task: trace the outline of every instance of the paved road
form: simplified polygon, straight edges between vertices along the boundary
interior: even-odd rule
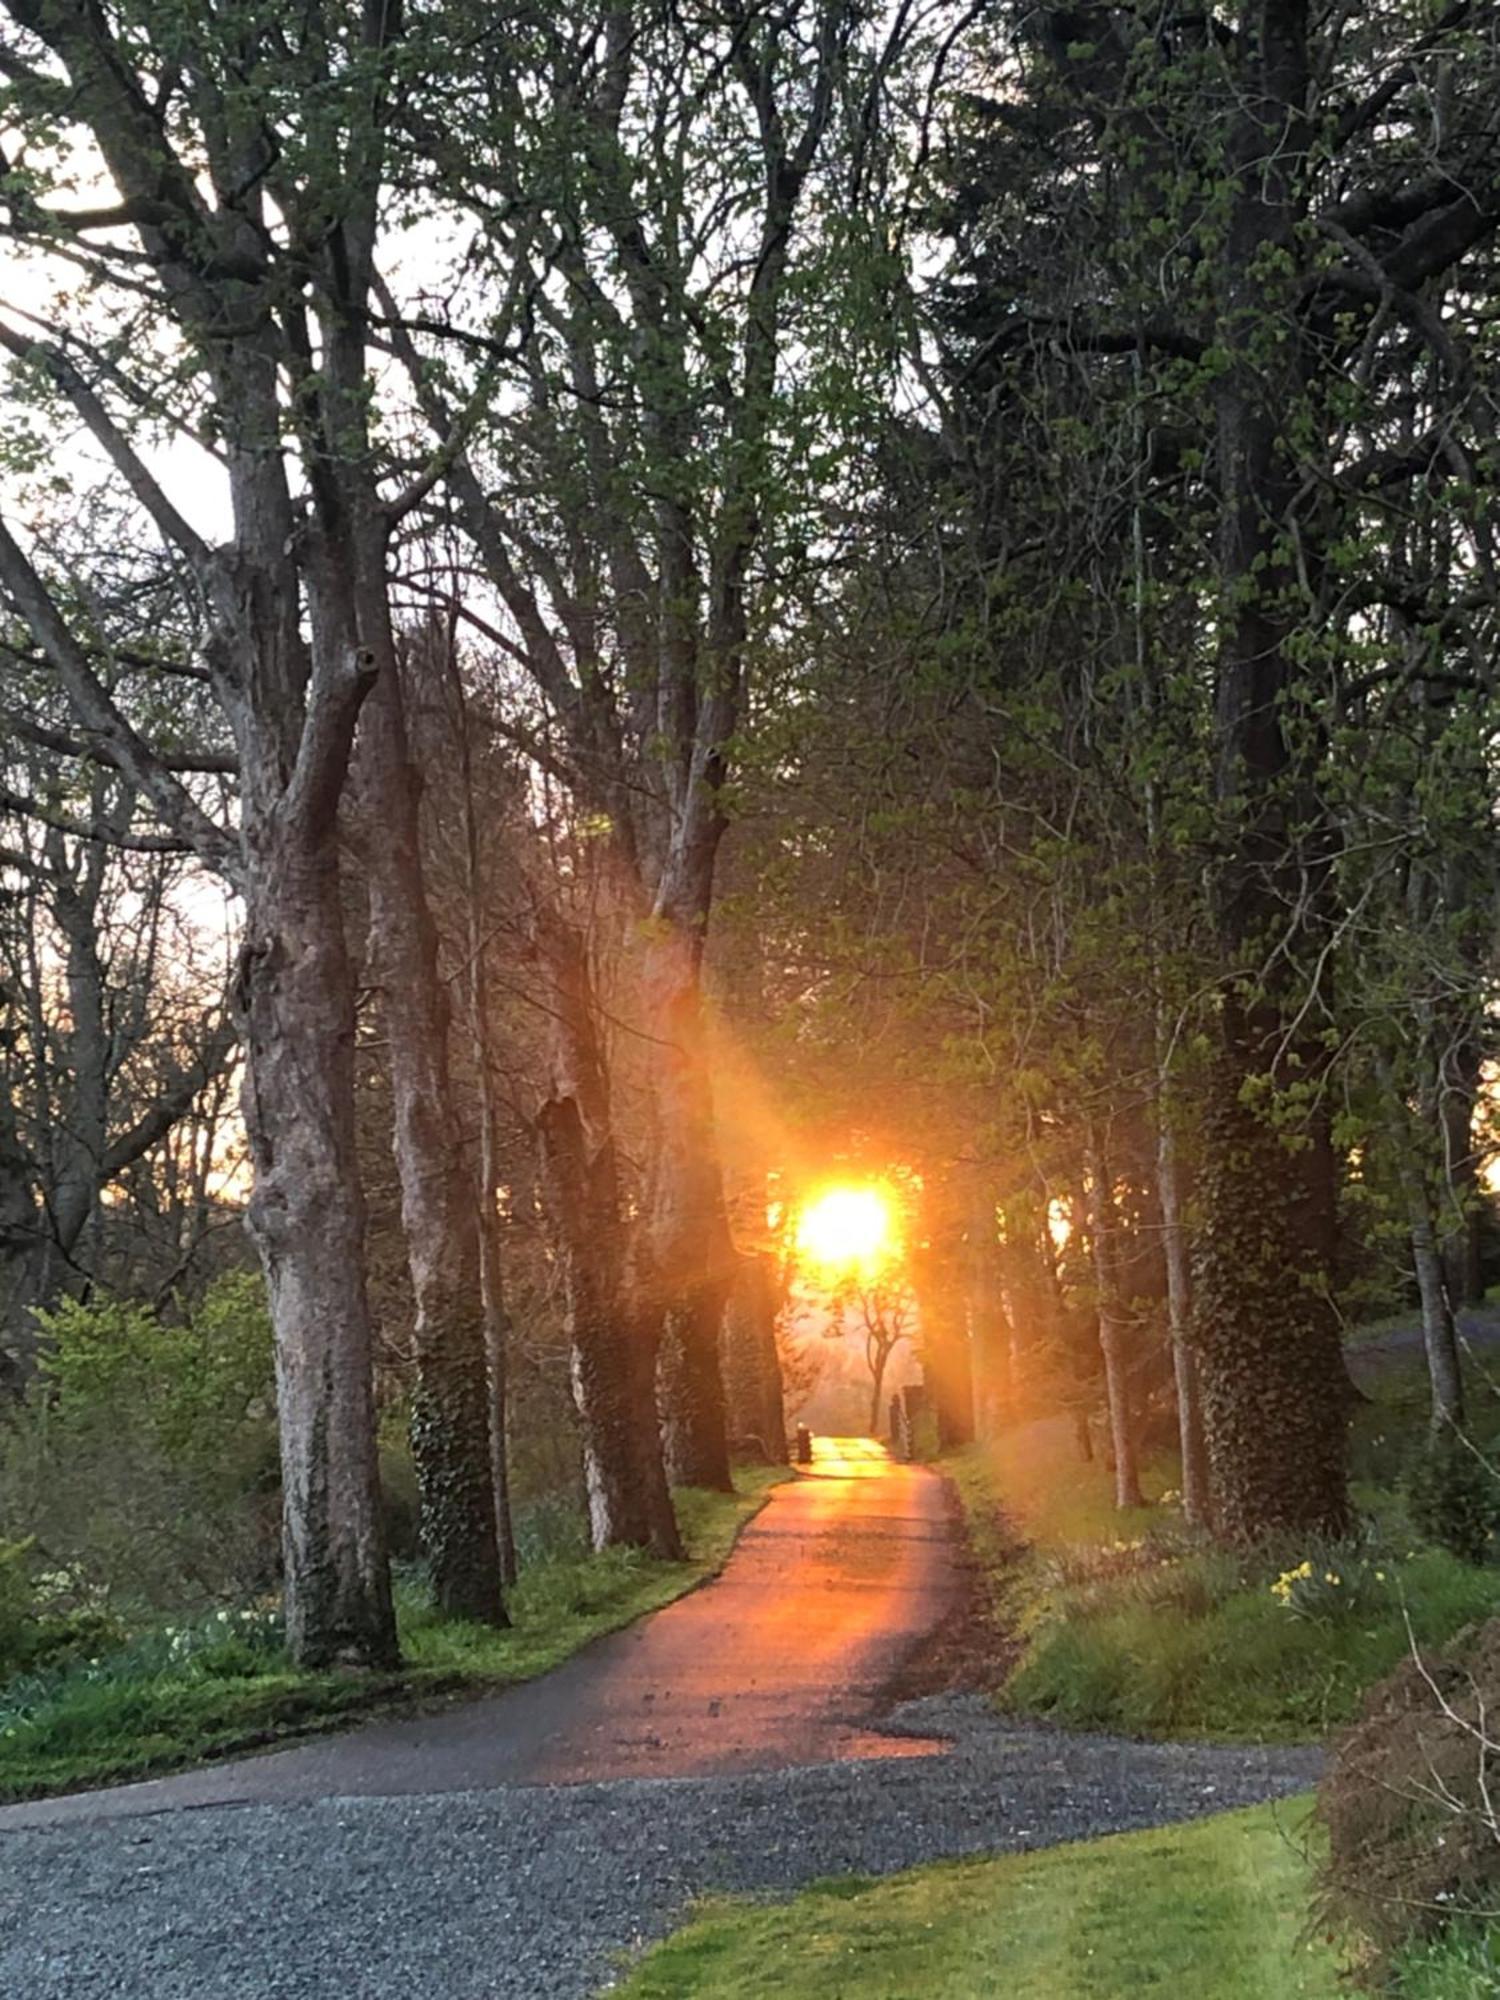
[[[177,1778],[0,1813],[0,1993],[21,2000],[585,2000],[612,1979],[622,1954],[671,1927],[693,1896],[714,1889],[785,1892],[824,1874],[889,1871],[934,1858],[1030,1847],[1189,1816],[1304,1787],[1316,1753],[1118,1742],[1003,1724],[979,1698],[936,1698],[880,1718],[878,1691],[949,1604],[954,1586],[940,1481],[865,1444],[826,1446],[811,1474],[775,1491],[717,1581],[528,1687],[411,1722],[383,1725]]]
[[[1360,1386],[1370,1386],[1371,1380],[1392,1367],[1420,1361],[1423,1353],[1423,1335],[1419,1318],[1403,1324],[1389,1325],[1379,1333],[1361,1338],[1345,1348],[1351,1374]],[[1472,1357],[1482,1357],[1482,1365],[1493,1370],[1495,1349],[1500,1348],[1500,1315],[1492,1308],[1465,1309],[1456,1316],[1460,1338]]]
[[[520,1687],[432,1714],[375,1723],[271,1753],[148,1782],[0,1809],[0,1831],[213,1805],[370,1796],[430,1795],[514,1784],[698,1776],[941,1748],[871,1731],[881,1692],[920,1639],[942,1619],[955,1590],[944,1487],[929,1470],[892,1461],[884,1448],[867,1439],[820,1439],[811,1470],[773,1490],[717,1579],[629,1629],[598,1642],[553,1673]]]

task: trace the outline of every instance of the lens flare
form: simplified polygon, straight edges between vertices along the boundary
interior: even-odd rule
[[[796,1244],[801,1257],[831,1273],[856,1274],[868,1278],[894,1257],[897,1251],[895,1222],[890,1202],[877,1186],[837,1186],[825,1190],[802,1208],[796,1227]]]

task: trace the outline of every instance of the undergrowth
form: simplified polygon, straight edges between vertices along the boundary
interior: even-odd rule
[[[992,1619],[1024,1644],[1000,1698],[1006,1708],[1079,1728],[1139,1735],[1278,1741],[1315,1737],[1353,1715],[1364,1691],[1406,1657],[1411,1641],[1440,1644],[1466,1625],[1500,1612],[1500,1570],[1492,1560],[1476,1565],[1421,1541],[1403,1491],[1403,1471],[1422,1432],[1409,1380],[1378,1384],[1359,1421],[1354,1451],[1355,1495],[1363,1517],[1358,1537],[1338,1544],[1274,1546],[1240,1556],[1212,1547],[1183,1523],[1170,1462],[1148,1468],[1144,1484],[1152,1505],[1120,1512],[1112,1506],[1106,1467],[1077,1460],[1067,1425],[1030,1425],[943,1462],[961,1495],[976,1560],[988,1583]],[[1500,1423],[1500,1409],[1485,1407],[1486,1422]]]

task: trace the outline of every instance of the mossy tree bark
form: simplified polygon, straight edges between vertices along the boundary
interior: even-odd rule
[[[1195,1326],[1218,1527],[1236,1540],[1273,1532],[1338,1535],[1349,1525],[1345,1464],[1346,1391],[1336,1323],[1327,1299],[1334,1219],[1332,1156],[1314,1095],[1321,1067],[1315,1033],[1328,999],[1319,987],[1332,843],[1312,782],[1321,742],[1301,699],[1297,649],[1309,611],[1306,562],[1293,527],[1303,480],[1287,433],[1307,403],[1306,356],[1297,329],[1303,274],[1310,78],[1306,0],[1264,0],[1244,10],[1228,139],[1227,215],[1219,260],[1218,334],[1227,362],[1216,383],[1220,614],[1215,721],[1222,856],[1214,888],[1218,940],[1230,982],[1217,1017],[1217,1050],[1203,1110]]]
[[[485,1311],[475,1187],[449,1071],[450,1010],[438,963],[438,941],[427,895],[419,820],[419,780],[408,742],[399,669],[384,608],[383,541],[372,537],[367,560],[382,565],[365,597],[363,625],[377,641],[382,672],[364,712],[355,764],[357,819],[368,889],[371,959],[379,987],[394,1108],[393,1144],[400,1184],[402,1221],[415,1306],[410,1436],[420,1500],[420,1532],[437,1606],[451,1618],[505,1625],[491,1455]]]
[[[1349,1526],[1345,1463],[1347,1398],[1337,1324],[1326,1299],[1323,1231],[1308,1222],[1317,1205],[1315,1150],[1293,1151],[1259,1112],[1242,1102],[1243,1081],[1264,1061],[1263,1044],[1233,1018],[1221,1028],[1229,1051],[1213,1075],[1216,1088],[1203,1108],[1198,1202],[1202,1220],[1194,1271],[1195,1322],[1217,1530],[1230,1539],[1246,1541],[1270,1534],[1337,1536]]]

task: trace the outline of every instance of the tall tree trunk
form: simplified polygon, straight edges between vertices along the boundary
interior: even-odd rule
[[[735,1281],[726,1305],[721,1333],[721,1371],[724,1384],[729,1437],[736,1451],[775,1464],[785,1463],[788,1456],[780,1359],[776,1339],[777,1290],[767,1255],[751,1254],[739,1258]]]
[[[368,887],[372,954],[380,983],[394,1105],[394,1146],[415,1309],[411,1442],[420,1499],[421,1537],[437,1606],[448,1616],[496,1625],[507,1624],[502,1595],[491,1456],[484,1312],[476,1206],[449,1069],[449,1007],[439,974],[437,937],[427,897],[420,838],[417,773],[410,754],[397,664],[383,617],[383,571],[366,622],[381,640],[381,673],[363,711],[355,764],[356,794]]]
[[[1435,1234],[1425,1200],[1418,1185],[1411,1211],[1410,1240],[1421,1302],[1423,1339],[1431,1391],[1431,1428],[1435,1434],[1463,1426],[1465,1419],[1465,1397],[1456,1329]]]
[[[503,1269],[498,1242],[499,1224],[495,1209],[498,1188],[493,1106],[487,1103],[481,1107],[484,1126],[481,1147],[479,1231],[480,1235],[480,1271],[489,1400],[488,1427],[497,1550],[503,1587],[515,1585],[519,1571],[509,1473],[509,1351],[510,1317],[505,1298]]]
[[[878,1438],[881,1434],[884,1411],[883,1384],[892,1346],[883,1342],[871,1341],[868,1356],[872,1378],[868,1433],[871,1438]]]
[[[480,1122],[480,1141],[476,1192],[485,1348],[489,1396],[488,1422],[497,1547],[502,1585],[509,1589],[517,1581],[518,1567],[509,1471],[509,1324],[497,1202],[499,1185],[499,1140],[492,1057],[483,864],[475,801],[468,708],[451,620],[442,638],[442,662],[451,699],[451,719],[459,769],[468,970],[467,1004]]]
[[[1223,855],[1214,887],[1219,946],[1234,985],[1223,994],[1201,1134],[1199,1259],[1194,1275],[1197,1343],[1217,1521],[1228,1538],[1343,1534],[1349,1523],[1346,1465],[1347,1390],[1336,1319],[1327,1301],[1335,1210],[1332,1156],[1325,1121],[1312,1112],[1288,1144],[1267,1102],[1291,1082],[1304,1092],[1323,1064],[1313,1030],[1291,1034],[1294,1021],[1321,1019],[1311,982],[1321,975],[1331,841],[1311,780],[1318,749],[1310,718],[1289,712],[1296,696],[1295,635],[1311,611],[1292,546],[1292,513],[1302,482],[1286,439],[1306,388],[1298,326],[1303,171],[1309,143],[1305,110],[1309,86],[1306,0],[1262,0],[1246,10],[1239,43],[1239,105],[1230,146],[1228,220],[1221,255],[1218,340],[1229,360],[1216,381],[1220,607],[1216,697],[1217,801],[1223,824]]]
[[[284,1595],[288,1648],[299,1666],[395,1664],[397,1646],[381,1520],[375,1442],[370,1321],[364,1281],[363,1224],[353,1116],[354,987],[345,945],[334,825],[300,838],[298,827],[251,827],[247,840],[269,837],[260,868],[250,875],[235,1001],[246,1065],[242,1106],[255,1179],[246,1217],[264,1267],[275,1338],[283,1497]]]
[[[86,729],[95,733],[180,837],[243,890],[246,922],[233,996],[245,1057],[244,1115],[256,1179],[247,1217],[264,1265],[275,1334],[282,1452],[286,1618],[289,1647],[299,1664],[390,1663],[397,1650],[379,1508],[368,1309],[353,1109],[354,1004],[339,885],[337,818],[356,720],[379,664],[355,617],[359,552],[373,516],[351,503],[350,481],[373,501],[364,312],[382,194],[382,89],[353,93],[327,223],[290,247],[267,228],[253,173],[226,201],[205,198],[241,147],[214,114],[190,137],[147,103],[137,61],[103,8],[20,9],[66,71],[71,116],[85,125],[132,219],[131,292],[155,276],[155,301],[195,372],[228,480],[233,526],[227,543],[204,538],[173,505],[81,376],[65,382],[71,400],[191,579],[205,625],[205,663],[238,749],[239,825],[230,836],[131,729],[22,550],[0,523],[0,573]],[[401,29],[399,9],[366,12],[363,50],[379,58]],[[242,105],[229,125],[268,132],[276,110],[267,99]],[[290,426],[283,387],[316,382]],[[295,167],[296,203],[325,206]],[[295,451],[301,483],[295,499],[287,462]],[[186,16],[183,60],[196,60]]]
[[[1483,1045],[1478,1032],[1461,1033],[1444,1062],[1440,1108],[1449,1199],[1442,1211],[1441,1247],[1448,1297],[1454,1306],[1474,1308],[1484,1304],[1484,1283],[1481,1260],[1481,1198],[1478,1177],[1478,1158],[1472,1130],[1482,1085]]]
[[[1164,1068],[1159,1071],[1156,1104],[1156,1166],[1167,1288],[1168,1328],[1172,1351],[1178,1420],[1183,1511],[1186,1519],[1195,1526],[1208,1526],[1211,1516],[1211,1492],[1197,1359],[1192,1340],[1190,1275],[1187,1242],[1183,1224],[1179,1159]]]
[[[1197,1357],[1192,1344],[1189,1250],[1182,1218],[1181,1179],[1172,1094],[1171,1054],[1173,1039],[1164,982],[1163,948],[1154,934],[1150,945],[1154,1008],[1156,1175],[1178,1423],[1182,1502],[1185,1519],[1194,1526],[1207,1526],[1211,1511],[1210,1480]],[[1157,760],[1163,747],[1163,691],[1150,635],[1148,576],[1142,483],[1147,451],[1143,418],[1137,414],[1134,439],[1132,529],[1136,664],[1144,712],[1152,733],[1144,789],[1153,901],[1163,908],[1170,891],[1162,833],[1162,782]],[[1138,412],[1143,412],[1145,399],[1140,395],[1140,356],[1133,361]]]
[[[651,1211],[651,1252],[662,1326],[657,1390],[668,1471],[673,1484],[732,1491],[718,1339],[723,1310],[734,1278],[735,1253],[729,1229],[716,1137],[700,975],[701,943],[670,919],[658,918],[645,948],[644,984],[652,1033],[657,1037],[656,1082],[658,1153]]]
[[[1013,1391],[1011,1362],[1014,1337],[1000,1283],[995,1200],[980,1184],[973,1192],[970,1211],[966,1265],[967,1319],[975,1382],[974,1399],[976,1430],[981,1437],[992,1436],[1009,1417]]]
[[[1119,1295],[1116,1233],[1118,1227],[1109,1156],[1097,1134],[1090,1136],[1088,1154],[1090,1234],[1097,1300],[1098,1331],[1103,1363],[1113,1452],[1115,1503],[1121,1509],[1143,1505],[1139,1479],[1134,1405],[1131,1391],[1130,1338]]]
[[[594,991],[583,941],[555,912],[543,909],[534,922],[534,947],[549,979],[554,1075],[553,1092],[538,1115],[537,1129],[546,1202],[559,1257],[574,1401],[578,1412],[593,1545],[638,1545],[675,1560],[683,1553],[670,1494],[655,1410],[655,1342],[650,1290],[636,1266],[618,1178],[604,1050],[600,1047]]]
[[[1430,1388],[1430,1425],[1434,1435],[1465,1423],[1465,1394],[1456,1325],[1446,1281],[1429,1184],[1423,1169],[1423,1148],[1432,1146],[1439,1123],[1434,1072],[1426,1090],[1421,1091],[1415,1118],[1389,1064],[1381,1062],[1380,1076],[1386,1102],[1388,1138],[1407,1219],[1409,1240],[1421,1307],[1423,1342]]]
[[[954,1233],[946,1235],[914,1264],[913,1277],[920,1327],[919,1344],[924,1380],[934,1414],[940,1449],[952,1451],[972,1441],[974,1433],[974,1387],[962,1246]]]

